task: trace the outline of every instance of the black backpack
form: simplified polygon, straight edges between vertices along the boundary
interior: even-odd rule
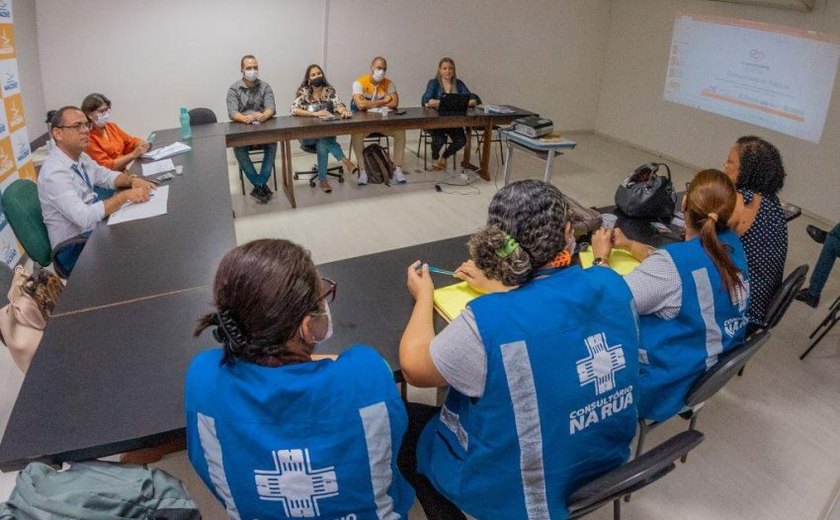
[[[363,156],[369,184],[383,184],[390,185],[393,178],[395,167],[390,158],[387,148],[374,143],[364,148],[363,152]]]

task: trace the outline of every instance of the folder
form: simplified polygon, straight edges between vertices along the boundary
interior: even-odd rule
[[[435,310],[449,323],[458,316],[466,307],[469,302],[482,294],[473,289],[464,281],[459,283],[436,289],[433,296]]]
[[[633,271],[640,263],[631,253],[625,250],[613,248],[611,251],[609,259],[609,267],[620,274],[625,275]],[[579,257],[581,265],[584,269],[591,267],[594,260],[594,255],[591,249],[579,252]]]

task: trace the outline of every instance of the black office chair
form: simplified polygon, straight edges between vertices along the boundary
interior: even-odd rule
[[[428,170],[428,154],[431,143],[431,135],[429,131],[421,128],[416,156],[419,158],[421,147],[423,151],[423,158],[424,170]],[[453,170],[457,170],[457,154],[452,156]],[[465,146],[470,146],[468,142]]]
[[[188,111],[191,126],[197,126],[217,123],[217,118],[214,112],[208,108],[195,108]]]
[[[318,178],[317,165],[314,165],[310,170],[300,171],[295,171],[293,175],[295,180],[299,180],[301,175],[310,175],[308,180],[310,187],[316,187],[316,179]],[[315,139],[305,139],[300,141],[300,149],[307,153],[316,154],[317,152]],[[331,176],[338,179],[339,183],[344,183],[343,169],[341,165],[327,167],[327,177]]]
[[[840,296],[832,303],[828,314],[813,332],[809,335],[809,339],[811,339],[819,332],[820,332],[819,336],[812,343],[800,356],[799,359],[802,360],[810,353],[823,338],[836,324],[840,319]]]
[[[754,334],[741,345],[719,356],[718,362],[704,373],[692,386],[685,398],[685,411],[679,413],[680,417],[690,420],[688,430],[693,432],[698,417],[704,403],[726,385],[757,351],[766,343],[770,336],[770,332],[765,329]],[[666,421],[647,421],[642,418],[639,422],[639,432],[635,454],[636,459],[643,453],[644,443],[647,433]],[[681,459],[684,463],[686,459],[684,455]]]
[[[375,143],[381,146],[382,139],[384,139],[386,144],[384,147],[390,151],[390,137],[386,135],[377,132],[373,132],[365,137],[363,141],[363,147],[369,144]],[[348,157],[352,162],[353,149],[351,145]],[[357,157],[357,162],[359,159]]]
[[[574,491],[566,501],[570,519],[578,519],[612,502],[614,511],[613,520],[621,520],[621,499],[655,482],[675,469],[677,458],[685,458],[689,452],[703,442],[705,436],[695,429],[678,434],[646,453]]]

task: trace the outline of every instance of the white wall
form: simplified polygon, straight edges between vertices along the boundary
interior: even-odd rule
[[[252,0],[234,3],[220,0],[150,0],[139,4],[125,0],[37,0],[38,30],[46,104],[50,107],[80,103],[86,94],[99,90],[114,102],[113,118],[129,131],[141,135],[155,128],[176,126],[178,105],[207,106],[223,116],[226,89],[239,76],[239,57],[251,51],[260,61],[261,75],[274,89],[280,113],[285,113],[307,64],[326,61],[327,76],[349,103],[351,81],[367,71],[372,56],[382,54],[389,58],[389,76],[396,81],[404,106],[417,106],[427,80],[433,76],[439,58],[448,54],[457,61],[459,76],[488,102],[515,104],[548,115],[563,129],[589,129],[594,128],[609,18],[609,0],[534,0],[514,5],[505,0],[428,0]],[[323,46],[325,7],[329,9],[327,48]]]
[[[708,14],[790,26],[832,34],[840,34],[840,2],[836,0],[817,0],[814,12],[806,13],[759,7],[752,7],[702,0],[620,0],[612,3],[609,39],[596,126],[596,130],[700,167],[721,167],[732,144],[740,135],[753,134],[765,137],[781,150],[788,176],[781,196],[832,222],[840,218],[840,80],[835,81],[831,104],[821,142],[815,144],[742,122],[665,101],[662,97],[675,13]]]
[[[35,0],[12,0],[13,18],[15,27],[16,49],[24,107],[24,113],[27,123],[27,131],[30,141],[34,140],[46,132],[47,128],[44,122],[46,117],[46,107],[43,93],[36,24],[36,11]]]

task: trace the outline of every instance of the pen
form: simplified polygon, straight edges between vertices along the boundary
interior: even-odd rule
[[[428,268],[430,272],[446,275],[450,276],[454,276],[456,274],[452,271],[443,269],[435,266],[429,265]],[[418,268],[419,271],[422,268]]]

